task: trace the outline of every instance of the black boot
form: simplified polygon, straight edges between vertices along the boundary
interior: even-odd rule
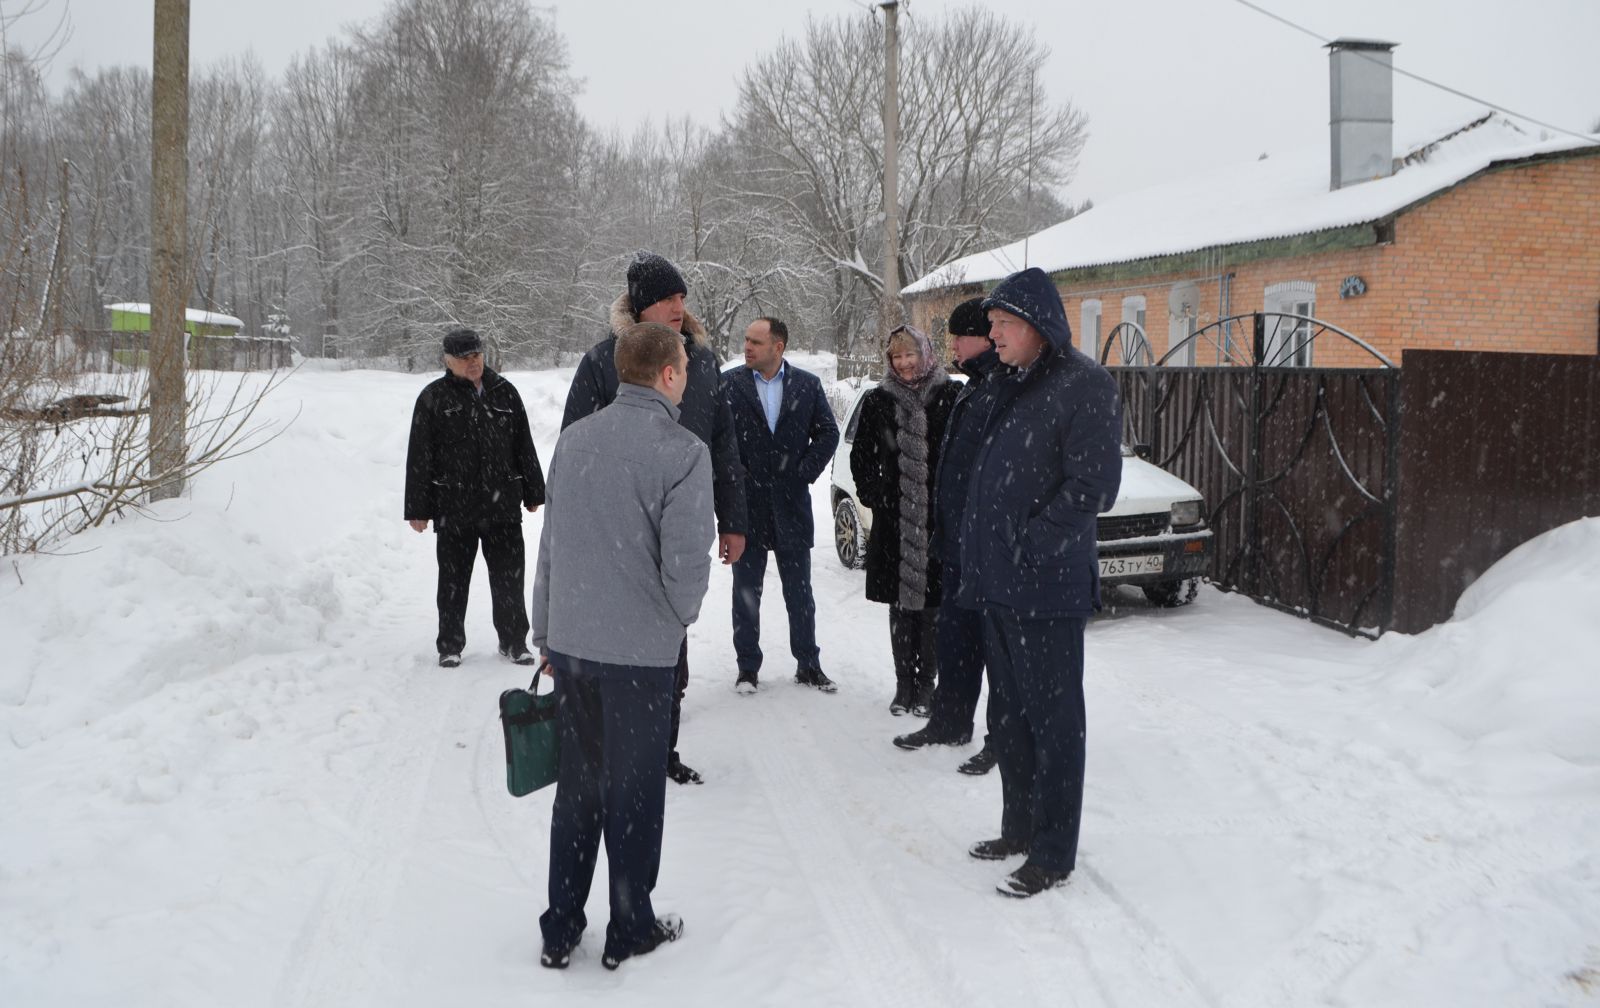
[[[929,718],[931,701],[934,687],[930,678],[919,683],[913,687],[910,697],[910,713],[914,716],[922,718]]]
[[[1019,868],[1007,876],[996,887],[1001,894],[1015,898],[1028,898],[1046,890],[1066,884],[1072,872],[1057,872],[1039,867],[1030,861],[1025,863]]]
[[[697,784],[703,783],[703,778],[698,772],[683,764],[677,753],[669,753],[667,768],[667,778],[680,785]]]
[[[901,749],[912,750],[931,745],[964,745],[970,742],[970,735],[954,735],[942,733],[930,725],[911,733],[898,736],[893,739],[893,744]]]
[[[896,690],[889,709],[890,713],[895,716],[900,716],[909,712],[911,708],[912,696],[912,689],[907,679],[898,679]]]
[[[558,945],[544,944],[541,952],[540,961],[541,966],[552,969],[566,969],[570,963],[571,954],[581,940],[581,935],[570,945]]]
[[[624,960],[649,953],[663,944],[675,941],[682,936],[684,926],[682,918],[674,914],[666,914],[657,917],[654,927],[642,941],[630,949],[607,949],[602,956],[602,965],[608,970],[616,970]]]
[[[993,769],[997,761],[996,753],[986,744],[980,751],[958,766],[958,772],[969,775],[985,775]]]

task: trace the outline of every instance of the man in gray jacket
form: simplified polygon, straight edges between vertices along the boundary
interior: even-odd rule
[[[674,673],[688,626],[696,620],[708,585],[711,548],[716,539],[711,458],[704,442],[676,422],[688,372],[682,337],[665,325],[644,322],[618,334],[615,357],[620,383],[614,402],[568,427],[558,439],[547,478],[544,521],[532,602],[532,642],[550,663],[557,698],[562,760],[552,812],[547,911],[541,916],[543,966],[564,969],[586,926],[585,908],[602,837],[608,854],[611,916],[601,963],[609,969],[681,936],[683,921],[675,915],[656,916],[651,901],[660,861]]]

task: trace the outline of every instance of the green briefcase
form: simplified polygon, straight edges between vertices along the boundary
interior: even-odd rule
[[[506,749],[507,788],[512,796],[521,797],[556,782],[559,772],[560,747],[555,694],[538,695],[542,666],[528,689],[509,689],[500,694],[499,704]]]

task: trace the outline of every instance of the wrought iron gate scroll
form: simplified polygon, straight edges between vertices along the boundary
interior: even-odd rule
[[[1391,625],[1394,606],[1399,427],[1399,371],[1385,356],[1357,337],[1311,316],[1254,312],[1219,320],[1191,334],[1154,363],[1112,364],[1123,398],[1125,439],[1148,446],[1152,461],[1188,481],[1204,494],[1214,539],[1212,579],[1221,587],[1246,594],[1263,603],[1354,634],[1375,636]],[[1372,355],[1373,367],[1328,368],[1280,366],[1320,338],[1342,338]],[[1167,366],[1190,342],[1213,348],[1221,364],[1211,367]],[[1101,361],[1137,342],[1114,329],[1102,348]],[[1134,360],[1150,361],[1147,350]]]

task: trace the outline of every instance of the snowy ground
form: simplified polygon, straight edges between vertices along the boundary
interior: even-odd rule
[[[300,419],[266,449],[208,472],[188,498],[71,541],[59,556],[6,558],[0,568],[0,773],[0,1004],[19,1006],[677,1005],[1535,1005],[1600,1003],[1600,518],[1565,527],[1515,553],[1476,585],[1453,622],[1420,636],[1355,641],[1209,589],[1184,611],[1152,611],[1130,596],[1089,628],[1090,763],[1080,868],[1066,889],[1018,903],[992,891],[1006,867],[972,861],[964,848],[997,829],[999,781],[952,772],[969,749],[903,753],[888,738],[916,724],[886,714],[892,689],[885,609],[862,601],[862,574],[839,568],[827,543],[825,479],[815,487],[821,536],[814,560],[824,666],[843,688],[830,698],[788,683],[779,587],[769,584],[767,689],[753,699],[734,695],[727,569],[717,568],[702,621],[693,628],[682,751],[709,783],[671,790],[658,908],[685,915],[685,940],[610,974],[598,966],[605,888],[596,884],[589,936],[565,974],[537,967],[550,792],[515,801],[505,794],[496,695],[525,676],[496,657],[480,564],[464,667],[448,673],[433,666],[432,535],[414,535],[399,517],[407,416],[424,376],[309,371],[292,378],[265,411]],[[514,374],[548,459],[570,371]]]

